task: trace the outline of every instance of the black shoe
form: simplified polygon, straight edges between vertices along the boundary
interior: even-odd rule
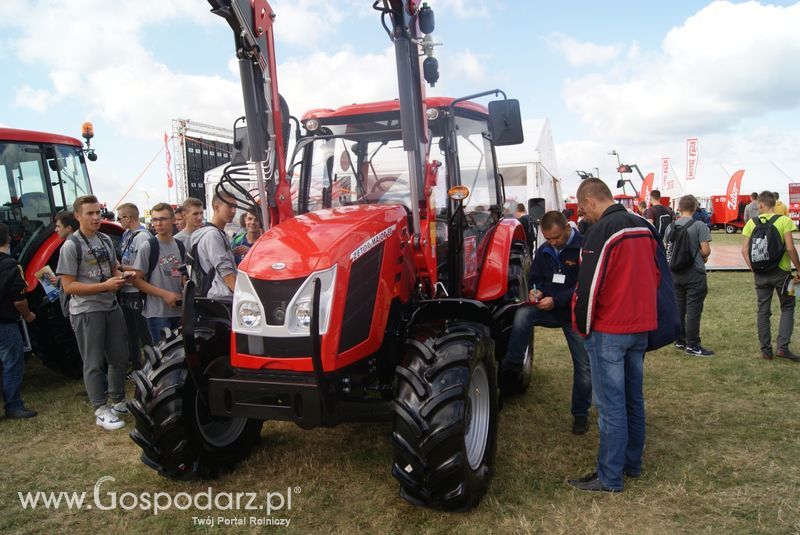
[[[776,354],[778,357],[786,359],[797,362],[800,361],[800,355],[793,353],[788,347],[783,349],[779,349]]]
[[[512,375],[518,375],[522,373],[523,367],[523,362],[517,362],[511,361],[506,358],[502,361],[501,366],[501,373]]]
[[[569,480],[566,482],[571,486],[580,490],[588,491],[607,492],[611,492],[613,493],[622,491],[622,489],[617,490],[606,487],[602,485],[596,472],[593,472],[581,478]]]
[[[572,433],[576,435],[581,435],[585,434],[588,430],[588,420],[587,416],[575,416],[573,420]]]
[[[694,356],[706,357],[710,357],[714,355],[714,351],[705,348],[700,345],[694,346],[686,346],[685,351],[686,354]]]
[[[685,342],[677,341],[674,343],[674,347],[679,350],[683,350],[687,347]]]
[[[640,477],[641,476],[641,472],[635,473],[627,471],[622,472],[626,478],[635,479]]]
[[[6,419],[24,419],[33,417],[37,416],[38,413],[34,410],[29,409],[24,407],[11,411],[6,411]]]

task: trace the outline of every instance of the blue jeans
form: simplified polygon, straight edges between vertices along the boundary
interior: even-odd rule
[[[570,351],[573,363],[572,416],[587,416],[591,404],[592,386],[590,363],[582,337],[554,311],[544,311],[532,306],[520,306],[515,315],[506,358],[511,362],[523,363],[526,350],[531,341],[531,337],[534,326],[562,329]]]
[[[2,362],[2,383],[6,413],[23,408],[20,391],[24,372],[24,349],[22,337],[18,323],[0,323],[0,362]]]
[[[599,447],[597,459],[597,473],[603,486],[616,490],[623,490],[623,473],[640,474],[645,438],[645,413],[643,393],[643,369],[644,355],[647,345],[647,333],[623,334],[611,334],[594,331],[585,340],[585,346],[590,358],[592,382],[596,407],[598,411]]]
[[[153,345],[157,345],[160,340],[161,340],[162,336],[161,330],[165,327],[171,329],[175,329],[180,326],[181,318],[179,317],[172,317],[164,318],[154,317],[152,318],[146,318],[150,335]]]

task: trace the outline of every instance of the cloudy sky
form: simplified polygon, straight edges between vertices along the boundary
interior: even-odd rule
[[[574,191],[578,180],[575,170],[598,170],[612,184],[617,160],[607,153],[615,149],[626,163],[637,163],[643,172],[658,172],[662,156],[671,158],[675,178],[684,179],[687,137],[699,138],[698,178],[687,185],[689,192],[699,194],[723,193],[730,173],[745,168],[744,191],[767,188],[787,192],[789,180],[800,182],[800,3],[706,2],[683,0],[664,2],[605,1],[429,0],[436,13],[441,81],[430,93],[457,96],[499,86],[521,102],[524,118],[550,118],[565,195]],[[164,132],[177,117],[228,127],[243,110],[230,28],[200,0],[1,0],[0,7],[0,125],[78,135],[81,122],[93,121],[99,161],[89,164],[96,194],[113,206],[159,150]],[[307,109],[394,98],[397,92],[391,47],[369,0],[275,0],[279,85],[295,116]],[[127,199],[142,205],[168,199],[163,154],[142,177]]]

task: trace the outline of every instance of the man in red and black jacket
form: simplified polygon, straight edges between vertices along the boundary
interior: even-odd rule
[[[641,471],[641,461],[645,437],[645,418],[643,392],[643,361],[648,342],[648,333],[658,327],[657,294],[660,274],[655,258],[658,245],[655,229],[643,218],[627,212],[623,206],[615,203],[607,185],[599,179],[585,179],[578,188],[577,199],[582,210],[593,224],[584,241],[577,286],[573,303],[573,319],[575,328],[582,334],[591,365],[592,386],[598,412],[598,424],[600,439],[596,471],[582,478],[570,480],[569,484],[582,490],[618,492],[623,489],[623,476],[638,477]]]

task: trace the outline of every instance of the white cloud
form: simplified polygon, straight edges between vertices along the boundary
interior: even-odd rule
[[[485,66],[487,59],[485,55],[478,55],[468,50],[462,50],[454,54],[447,59],[447,64],[455,75],[460,75],[473,82],[480,82],[486,79],[487,76]]]
[[[558,32],[547,35],[544,39],[549,47],[563,55],[571,65],[576,66],[588,65],[601,66],[611,62],[619,56],[623,48],[621,44],[605,45],[601,45],[589,42],[580,42],[573,38]]]
[[[274,2],[271,4],[276,15],[276,21],[274,27],[277,38],[294,45],[313,47],[326,40],[335,30],[343,18],[344,10],[337,4],[330,2],[321,2],[317,0],[291,0]]]
[[[488,17],[490,13],[488,2],[484,0],[435,0],[431,2],[431,6],[436,11],[440,8],[446,12],[448,11],[453,13],[459,18],[473,18]]]
[[[46,111],[50,103],[54,100],[54,96],[48,91],[40,89],[35,89],[27,85],[25,85],[16,89],[14,102],[14,106],[29,109],[41,113]]]
[[[793,67],[800,59],[800,3],[787,7],[760,4],[751,2],[741,4],[719,1],[708,6],[668,33],[662,44],[662,52],[656,57],[641,57],[638,52],[631,54],[634,59],[608,73],[599,73],[566,82],[564,94],[568,108],[579,114],[595,133],[614,139],[628,140],[646,138],[653,140],[712,132],[730,128],[744,118],[757,116],[769,111],[791,109],[800,105],[800,70]]]

